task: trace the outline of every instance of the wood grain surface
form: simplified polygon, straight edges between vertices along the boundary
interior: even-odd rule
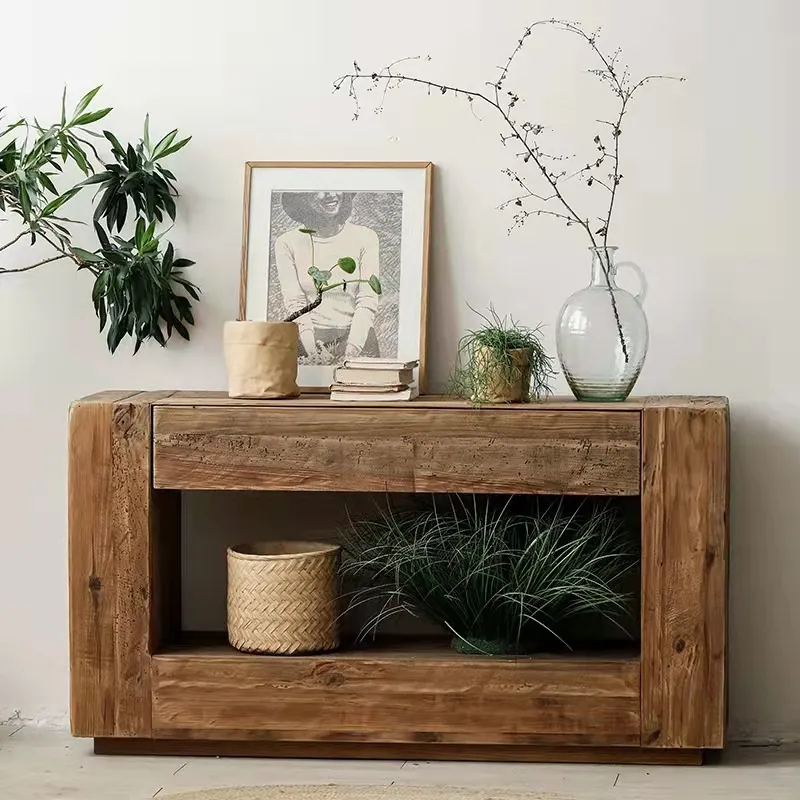
[[[317,408],[372,408],[389,412],[400,409],[418,408],[439,409],[456,408],[473,410],[477,413],[488,411],[505,411],[511,413],[536,413],[552,410],[565,410],[580,412],[592,410],[610,413],[620,411],[640,411],[647,407],[697,408],[722,409],[727,407],[727,399],[722,397],[680,396],[657,396],[633,397],[621,402],[582,402],[567,396],[551,397],[541,402],[522,404],[509,404],[489,405],[477,408],[468,401],[442,395],[423,395],[413,401],[396,403],[374,402],[345,403],[338,401],[331,401],[328,396],[315,392],[291,399],[267,400],[243,398],[230,398],[224,391],[193,390],[172,392],[167,398],[157,401],[154,405],[185,406],[275,407],[282,408],[312,407]]]
[[[414,760],[424,760],[549,763],[590,763],[698,766],[703,762],[703,750],[649,749],[634,747],[538,746],[518,745],[477,745],[406,743],[297,742],[185,740],[175,739],[129,739],[95,738],[94,750],[97,755],[151,755],[276,758]]]
[[[103,393],[73,405],[70,414],[69,471],[70,650],[71,654],[71,726],[75,736],[140,736],[150,734],[150,725],[151,545],[151,526],[157,517],[151,508],[150,469],[152,435],[151,424],[151,403],[166,396],[169,392],[121,393]]]
[[[483,758],[505,760],[581,760],[650,763],[699,763],[703,750],[725,745],[728,533],[729,413],[725,398],[654,397],[603,407],[559,399],[536,405],[474,409],[458,401],[435,397],[389,407],[333,403],[319,396],[292,401],[232,401],[218,393],[128,392],[102,392],[73,404],[70,414],[69,503],[71,722],[74,735],[95,737],[98,752],[170,752],[259,755],[334,755],[338,757],[398,757]],[[180,489],[247,489],[639,495],[642,503],[642,652],[639,656],[501,659],[460,656],[427,643],[288,659],[248,655],[202,642],[171,646],[180,629]]]
[[[649,747],[692,747],[723,748],[725,741],[726,713],[726,663],[729,431],[727,408],[677,408],[664,406],[644,409],[643,416],[642,567],[642,745]]]
[[[467,744],[639,744],[639,658],[611,658],[504,659],[458,655],[445,646],[433,651],[412,642],[384,658],[380,652],[342,657],[336,654],[287,658],[249,655],[200,646],[153,656],[153,725],[155,737],[324,741],[443,742]]]
[[[387,413],[382,409],[319,407],[189,407],[157,406],[154,410],[154,485],[158,488],[434,492],[529,493],[619,495],[638,495],[640,486],[639,442],[641,417],[638,413],[545,411],[514,414],[505,410],[435,409],[408,407]]]

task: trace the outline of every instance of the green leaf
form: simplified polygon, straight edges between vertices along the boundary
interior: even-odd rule
[[[160,140],[156,145],[153,151],[153,160],[157,159],[160,155],[161,151],[168,149],[176,137],[179,129],[173,129]]]
[[[66,118],[66,102],[67,88],[65,84],[62,94],[61,113],[61,127],[65,126],[67,121]]]
[[[381,283],[379,279],[376,275],[371,275],[368,280],[368,284],[375,294],[380,295],[382,294],[382,287]]]
[[[186,291],[195,301],[199,301],[199,291],[197,287],[191,282],[184,278],[178,277],[174,277],[173,280],[177,283],[181,285]]]
[[[60,196],[56,198],[43,207],[39,215],[41,217],[46,217],[52,214],[73,197],[80,192],[82,187],[78,186],[69,190]]]
[[[76,247],[72,247],[70,251],[82,261],[89,263],[101,263],[105,261],[101,256],[81,248]],[[100,281],[100,275],[98,282]]]
[[[96,173],[85,179],[81,184],[81,186],[85,186],[103,183],[114,177],[113,173],[107,171]]]
[[[317,232],[313,229],[305,227],[299,228],[299,232],[304,233],[302,234],[312,235],[316,233]]]
[[[349,274],[353,274],[356,269],[356,263],[354,259],[350,257],[343,257],[339,259],[337,263],[340,269],[342,269],[345,273]]]
[[[18,192],[22,214],[26,223],[30,224],[31,220],[31,203],[27,188],[24,183],[18,183]]]
[[[39,178],[43,186],[52,194],[57,195],[58,191],[47,173],[41,172],[39,174]]]
[[[140,251],[143,247],[145,238],[146,223],[143,218],[139,218],[136,224],[135,233],[135,238],[137,247]]]
[[[96,219],[94,222],[94,228],[103,249],[105,250],[109,249],[110,245],[108,236],[103,228]]]
[[[76,126],[84,126],[98,121],[108,115],[113,109],[108,107],[84,114],[74,120],[73,124]]]
[[[91,172],[91,168],[82,151],[77,145],[67,142],[67,150],[69,154],[84,174],[88,176]]]
[[[188,144],[192,137],[190,136],[163,150],[156,155],[154,153],[153,160],[155,161],[175,153],[181,149],[187,144]]]
[[[149,113],[145,116],[144,129],[143,140],[146,148],[149,152],[151,148],[149,126],[150,122]]]
[[[115,155],[119,155],[124,154],[125,151],[119,140],[118,140],[114,134],[104,129],[103,134],[110,143],[112,144],[112,148],[115,154]]]
[[[102,85],[100,85],[86,93],[76,106],[73,116],[73,124],[78,124],[77,119],[86,109],[102,87]]]

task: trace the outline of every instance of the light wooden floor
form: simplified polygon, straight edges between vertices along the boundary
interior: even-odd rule
[[[463,764],[428,762],[386,762],[119,757],[93,756],[89,740],[72,740],[66,732],[28,728],[0,728],[0,799],[5,800],[143,800],[185,790],[232,785],[351,783],[372,785],[393,783],[524,789],[543,793],[551,800],[800,800],[800,748],[740,748],[728,753],[721,764],[696,768],[483,764]]]

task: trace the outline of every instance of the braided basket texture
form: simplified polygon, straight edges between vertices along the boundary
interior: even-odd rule
[[[333,650],[339,646],[337,574],[341,548],[333,544],[305,542],[264,542],[230,547],[227,552],[228,575],[227,616],[228,637],[232,646],[244,652],[282,654],[295,654]]]

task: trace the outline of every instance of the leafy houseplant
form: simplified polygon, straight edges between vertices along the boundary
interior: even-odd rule
[[[387,618],[401,611],[419,612],[451,633],[454,649],[487,654],[525,654],[560,644],[569,647],[562,628],[570,620],[588,613],[599,614],[622,627],[630,612],[632,598],[620,588],[622,579],[636,564],[617,515],[608,507],[567,512],[561,503],[539,507],[527,514],[511,513],[509,500],[502,506],[490,499],[474,497],[434,501],[432,509],[403,512],[384,511],[378,519],[352,522],[342,534],[342,543],[347,556],[342,563],[342,574],[361,586],[350,594],[350,610],[376,600],[379,610],[361,627],[361,638],[374,633]]]
[[[316,232],[309,228],[300,228],[301,233],[309,236],[312,262],[307,271],[313,282],[316,297],[300,309],[290,314],[281,322],[249,321],[228,321],[224,327],[224,345],[230,397],[251,397],[267,399],[294,397],[300,393],[297,383],[297,355],[299,343],[299,332],[295,320],[311,312],[323,302],[324,294],[335,289],[341,289],[346,292],[349,285],[363,283],[379,296],[382,292],[381,282],[375,274],[365,279],[346,277],[355,273],[358,265],[352,257],[340,257],[334,265],[322,270],[315,263],[314,236]]]
[[[0,267],[0,275],[25,272],[66,258],[94,276],[92,299],[102,332],[108,325],[107,346],[114,353],[125,336],[134,338],[134,353],[149,338],[164,346],[174,330],[189,340],[188,326],[194,323],[190,301],[199,299],[198,289],[183,273],[194,262],[176,257],[173,245],[164,241],[155,228],[166,219],[176,220],[175,175],[163,165],[164,159],[182,149],[192,138],[179,139],[176,128],[152,145],[147,116],[142,141],[124,146],[110,130],[97,131],[95,125],[111,113],[112,108],[91,109],[99,86],[86,94],[68,115],[64,90],[60,120],[48,126],[20,119],[0,129],[0,213],[19,219],[20,229],[10,240],[0,245],[0,254],[27,238],[31,245],[41,242],[53,253],[16,269]],[[92,251],[73,245],[73,227],[77,222],[61,215],[64,207],[87,186],[98,187],[92,224],[100,244]],[[77,167],[85,179],[62,191],[56,185],[66,180],[66,167]],[[110,145],[111,158],[102,158],[98,148]]]
[[[511,318],[501,318],[491,307],[488,316],[479,314],[484,323],[480,328],[468,332],[459,343],[457,364],[451,379],[452,394],[472,400],[473,404],[529,402],[531,398],[539,400],[551,393],[549,382],[554,375],[551,358],[547,354],[541,341],[540,330],[521,326]]]

